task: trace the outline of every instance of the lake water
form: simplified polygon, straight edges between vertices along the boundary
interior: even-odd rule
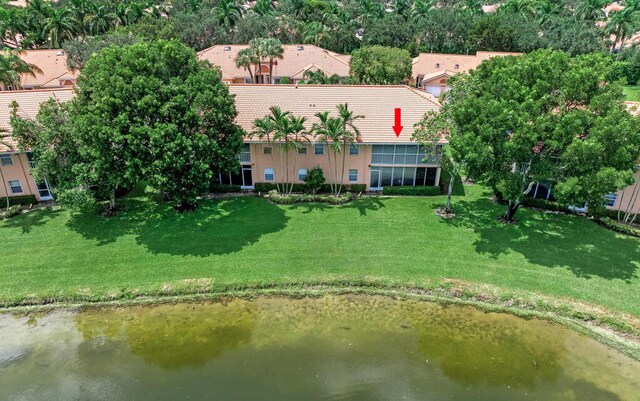
[[[253,301],[236,299],[223,302],[90,309],[83,311],[58,311],[38,316],[0,315],[0,400],[138,400],[302,400],[485,400],[490,401],[545,400],[640,400],[640,363],[590,339],[546,321],[521,319],[507,314],[486,313],[473,308],[368,296],[330,296],[318,299],[259,298]]]

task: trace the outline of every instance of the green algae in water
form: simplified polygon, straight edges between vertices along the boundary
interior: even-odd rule
[[[64,311],[34,318],[0,315],[0,400],[420,400],[640,400],[640,364],[590,339],[546,321],[521,319],[507,314],[486,313],[473,308],[363,296],[330,296],[319,299],[260,298],[253,301],[237,299],[222,303],[185,304],[93,309],[77,313]]]

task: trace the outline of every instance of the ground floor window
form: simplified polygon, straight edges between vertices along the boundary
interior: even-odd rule
[[[371,167],[371,177],[370,188],[379,188],[387,186],[432,186],[436,185],[437,167]]]
[[[253,187],[252,176],[252,167],[249,165],[242,165],[240,170],[236,173],[222,172],[216,173],[216,179],[218,184],[225,185],[238,185],[242,187]]]
[[[18,194],[23,192],[23,190],[21,184],[19,180],[11,180],[8,182],[12,193],[14,194]]]
[[[264,180],[267,181],[271,181],[275,180],[275,172],[273,168],[265,168],[264,171]]]
[[[617,198],[617,194],[615,193],[609,193],[604,196],[605,202],[605,206],[609,206],[610,207],[614,206],[615,203]]]
[[[358,180],[358,170],[356,169],[349,169],[349,182],[357,182]]]
[[[303,182],[306,177],[308,172],[307,169],[299,169],[298,172],[298,180]]]

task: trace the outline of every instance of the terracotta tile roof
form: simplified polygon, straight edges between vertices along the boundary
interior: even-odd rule
[[[238,113],[237,122],[248,132],[253,131],[253,122],[257,119],[269,114],[270,106],[278,106],[284,111],[289,111],[295,115],[307,117],[307,127],[318,121],[315,113],[328,111],[335,117],[337,104],[347,103],[354,113],[366,116],[357,122],[364,143],[409,143],[414,124],[419,121],[426,112],[439,109],[439,105],[432,100],[432,96],[427,96],[406,86],[315,85],[237,85],[229,85],[230,93],[234,94]],[[403,130],[398,138],[393,131],[395,108],[401,108]]]
[[[521,53],[493,52],[478,52],[474,55],[441,54],[439,53],[420,53],[417,58],[413,58],[412,75],[415,79],[419,75],[426,75],[448,70],[453,73],[465,72],[475,68],[483,61],[492,57],[498,56],[517,55]]]
[[[275,77],[301,77],[305,69],[312,66],[316,69],[320,69],[329,75],[336,74],[343,77],[349,76],[349,64],[350,56],[336,53],[311,45],[283,45],[284,50],[283,59],[277,60],[277,64],[274,65],[273,72]],[[249,74],[245,69],[236,67],[235,60],[237,54],[240,50],[250,47],[247,45],[217,45],[198,52],[198,57],[202,60],[207,60],[214,65],[220,66],[225,73],[235,78],[250,78]]]
[[[70,71],[66,64],[67,56],[61,49],[45,49],[41,50],[25,50],[19,53],[19,57],[26,62],[38,66],[42,71],[42,73],[37,73],[35,77],[27,74],[22,74],[20,85],[24,88],[38,88],[59,87],[64,85],[61,82],[68,80],[74,80],[79,76],[77,72]]]
[[[39,110],[40,104],[51,98],[57,99],[63,102],[72,99],[74,95],[73,89],[58,89],[56,90],[32,90],[10,91],[0,91],[0,127],[10,131],[10,117],[11,105],[14,100],[18,103],[18,115],[27,118],[35,118]],[[11,139],[10,143],[14,149],[17,149],[17,143]],[[7,148],[0,146],[0,151],[7,151]]]

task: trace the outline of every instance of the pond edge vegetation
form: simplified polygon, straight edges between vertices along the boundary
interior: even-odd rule
[[[553,322],[593,339],[640,362],[640,319],[624,313],[611,311],[596,305],[533,293],[504,290],[489,285],[472,283],[459,280],[447,279],[427,285],[417,286],[401,285],[372,279],[350,280],[337,280],[322,282],[300,282],[268,283],[249,285],[215,285],[212,279],[188,279],[172,283],[166,283],[146,292],[126,288],[102,296],[79,292],[74,294],[48,297],[35,297],[12,300],[0,300],[0,313],[26,314],[42,312],[46,313],[61,309],[79,309],[106,307],[124,307],[134,305],[149,305],[167,303],[215,301],[222,302],[229,298],[252,299],[261,296],[281,296],[293,299],[309,297],[313,298],[331,295],[358,295],[385,296],[400,299],[434,302],[444,305],[456,305],[471,306],[489,313],[507,313],[523,319],[537,318]]]

